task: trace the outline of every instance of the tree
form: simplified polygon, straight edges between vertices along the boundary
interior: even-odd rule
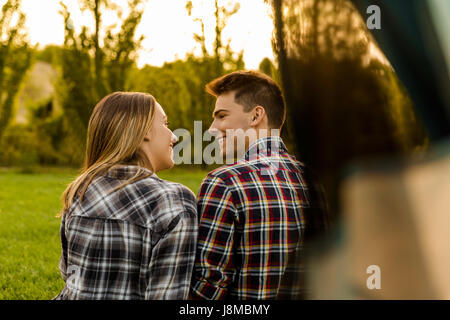
[[[144,37],[143,35],[137,39],[135,39],[136,30],[141,20],[143,14],[142,1],[138,0],[133,0],[128,2],[128,5],[130,13],[122,22],[121,30],[115,35],[111,28],[108,30],[104,39],[104,48],[105,62],[107,70],[107,76],[106,80],[108,84],[109,91],[127,90],[127,85],[126,80],[128,79],[128,75],[138,56],[137,52],[141,47]]]
[[[94,30],[90,30],[85,26],[81,26],[81,31],[77,33],[74,26],[67,6],[61,1],[61,13],[65,21],[65,30],[64,49],[60,55],[61,81],[57,89],[64,112],[66,122],[65,126],[77,145],[84,145],[86,129],[93,108],[100,99],[110,92],[127,90],[127,84],[128,74],[134,65],[143,37],[135,39],[136,30],[141,20],[143,12],[142,1],[134,0],[128,0],[128,15],[124,19],[121,8],[105,0],[80,0],[79,3],[82,10],[91,12],[95,23]],[[120,26],[119,31],[115,31],[117,25],[103,26],[102,13],[106,10],[110,10],[116,13]],[[83,155],[79,153],[74,158],[75,163],[80,162]]]
[[[214,103],[214,98],[207,94],[204,89],[205,85],[212,80],[226,73],[242,69],[245,67],[243,59],[243,51],[236,53],[231,49],[230,44],[231,39],[224,41],[223,36],[223,31],[226,27],[228,20],[239,11],[240,7],[239,3],[235,1],[223,1],[215,0],[213,13],[215,24],[215,35],[211,51],[209,51],[206,41],[205,32],[204,16],[196,15],[192,1],[187,1],[186,8],[188,15],[192,17],[195,22],[199,22],[201,27],[201,33],[194,33],[194,40],[200,45],[201,51],[201,55],[197,56],[192,52],[187,56],[185,68],[194,71],[195,77],[185,79],[187,87],[191,93],[193,100],[190,113],[192,120],[202,121],[202,131],[207,130],[211,121],[211,115]],[[199,148],[193,152],[198,153],[203,151]],[[189,127],[193,129],[193,121]]]
[[[239,2],[229,1],[225,4],[221,4],[219,0],[215,0],[214,3],[215,31],[215,38],[213,44],[213,53],[208,52],[206,43],[204,19],[205,18],[199,17],[194,18],[194,21],[199,22],[201,26],[201,34],[194,33],[194,40],[200,44],[203,58],[212,58],[214,62],[212,71],[217,75],[221,75],[226,71],[241,69],[244,67],[243,58],[243,51],[237,54],[233,52],[230,46],[231,39],[228,39],[225,45],[222,36],[223,31],[225,28],[229,19],[240,10],[240,6]],[[194,7],[192,1],[187,1],[186,5],[186,9],[189,16],[193,16]]]
[[[13,108],[15,99],[20,89],[20,86],[31,64],[32,56],[32,51],[28,44],[24,26],[25,22],[25,16],[20,10],[20,0],[8,0],[3,6],[1,10],[0,23],[0,139],[5,129],[9,124],[13,114]]]

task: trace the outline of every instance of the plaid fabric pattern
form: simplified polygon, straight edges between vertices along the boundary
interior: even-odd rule
[[[95,178],[89,186],[81,203],[77,197],[68,212],[63,215],[60,232],[62,247],[62,252],[59,268],[66,285],[56,299],[187,299],[194,260],[197,237],[197,220],[195,195],[187,188],[179,184],[159,179],[155,174],[130,184],[119,191],[108,192],[135,175],[138,170],[138,166],[120,166],[111,169],[105,174]]]
[[[309,224],[309,217],[313,217],[311,225],[318,229],[326,230],[328,226],[327,209],[322,190],[314,182],[309,170],[292,156],[288,154],[285,146],[280,137],[261,138],[252,144],[243,158],[234,164],[222,167],[209,173],[202,183],[198,196],[198,211],[200,220],[196,259],[191,287],[194,293],[205,299],[301,299],[304,292],[303,276],[304,272],[302,255],[306,229]]]

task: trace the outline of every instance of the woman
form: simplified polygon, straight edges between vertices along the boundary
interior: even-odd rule
[[[187,188],[179,184],[159,179],[154,173],[173,166],[173,144],[178,140],[167,126],[167,118],[162,108],[150,94],[117,92],[104,97],[96,106],[91,116],[88,127],[85,164],[81,174],[64,192],[61,228],[62,255],[59,268],[66,284],[62,292],[54,299],[187,299],[194,260],[197,234],[196,203],[194,194]]]

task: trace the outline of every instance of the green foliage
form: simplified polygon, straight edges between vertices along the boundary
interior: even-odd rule
[[[140,70],[134,70],[133,75],[130,80],[130,85],[134,91],[148,92],[152,94],[166,111],[172,128],[184,128],[189,125],[188,121],[190,109],[193,103],[191,95],[182,76],[180,77],[178,68],[166,66],[161,68],[149,66],[146,66]]]
[[[70,126],[65,122],[65,118],[60,114],[55,116],[53,99],[49,99],[30,107],[29,123],[25,124],[14,124],[9,126],[6,130],[0,142],[3,147],[3,151],[0,155],[0,164],[8,166],[19,166],[29,171],[36,165],[73,165],[82,158],[82,152],[79,148],[74,148],[73,140],[70,140],[72,136],[65,134],[70,130]],[[79,157],[76,159],[72,158],[75,156]],[[80,153],[74,152],[74,149]]]
[[[216,0],[213,14],[216,22],[216,35],[212,52],[208,52],[205,40],[203,17],[194,17],[194,5],[188,0],[186,7],[187,12],[193,19],[201,24],[202,33],[193,35],[201,48],[201,55],[197,56],[192,52],[188,54],[184,60],[178,60],[170,63],[166,63],[161,67],[146,66],[140,70],[134,69],[129,79],[129,90],[148,92],[153,95],[166,111],[172,129],[183,128],[194,134],[194,121],[202,121],[203,131],[207,130],[211,122],[211,116],[214,106],[215,99],[204,91],[205,85],[212,80],[226,73],[244,68],[243,52],[237,53],[233,52],[229,45],[229,39],[225,46],[221,35],[229,18],[239,10],[239,5],[235,2],[231,2],[221,5]],[[194,150],[194,152],[201,152],[201,150]]]
[[[121,19],[121,9],[103,0],[79,0],[82,10],[90,11],[94,17],[95,29],[90,32],[86,26],[82,26],[80,34],[76,32],[67,7],[61,1],[61,12],[65,22],[65,35],[64,48],[61,52],[60,58],[61,78],[57,90],[64,112],[64,122],[70,136],[70,140],[82,150],[85,142],[87,125],[92,111],[96,103],[109,92],[116,91],[125,91],[127,87],[126,79],[135,62],[137,51],[140,47],[143,38],[134,39],[136,29],[142,17],[143,11],[140,1],[134,0],[128,2],[129,14],[126,18]],[[102,14],[106,9],[115,11],[121,24],[119,32],[113,32],[114,26],[102,26]],[[76,163],[81,163],[82,156],[75,149],[71,159]],[[104,38],[100,39],[101,33],[105,34]]]
[[[138,27],[142,17],[143,11],[139,6],[142,1],[137,0],[129,1],[130,14],[124,20],[121,29],[117,35],[113,34],[111,29],[107,31],[104,41],[105,45],[104,44],[105,63],[107,71],[107,75],[106,80],[108,84],[108,91],[115,91],[126,90],[127,86],[126,82],[130,68],[134,65],[137,58],[137,51],[141,46],[144,36],[137,39],[135,39],[136,28]]]
[[[258,70],[259,69],[262,72],[271,77],[274,71],[274,67],[272,63],[269,58],[265,58],[260,62]]]
[[[55,116],[55,108],[53,99],[49,99],[39,104],[30,110],[31,114],[30,118],[29,125],[34,131],[38,142],[37,147],[38,163],[45,165],[70,165],[71,163],[69,156],[64,154],[61,149],[68,142],[65,136],[64,119],[61,114]]]
[[[193,33],[194,39],[200,46],[202,53],[201,57],[207,59],[212,58],[210,67],[208,68],[210,73],[215,75],[215,77],[222,75],[226,72],[242,69],[244,68],[243,55],[243,50],[239,53],[235,53],[231,50],[230,43],[231,39],[228,39],[225,45],[222,35],[229,19],[240,10],[240,4],[235,1],[230,1],[223,3],[224,1],[215,0],[214,12],[213,13],[215,20],[215,36],[212,54],[208,52],[205,40],[205,32],[204,17],[195,17],[193,20],[200,23],[201,27],[201,34]],[[187,1],[186,8],[188,15],[194,17],[193,11],[195,11],[192,1]]]
[[[3,148],[0,157],[0,164],[8,166],[20,166],[25,168],[29,168],[39,164],[68,164],[69,161],[65,159],[63,154],[57,151],[56,144],[52,139],[60,139],[60,118],[57,118],[31,126],[20,124],[11,125],[6,129],[1,141]]]
[[[27,41],[25,31],[25,15],[19,10],[21,0],[8,0],[2,7],[0,15],[0,138],[10,122],[13,114],[13,108],[15,100],[27,71],[31,64],[32,52]]]
[[[229,18],[239,10],[239,6],[234,0],[223,3],[216,0],[214,10],[210,14],[214,16],[217,25],[216,34],[212,52],[206,50],[203,27],[201,35],[193,35],[204,49],[199,57],[190,52],[185,59],[167,63],[161,67],[146,66],[139,70],[136,66],[137,52],[141,45],[143,38],[135,39],[135,33],[144,12],[140,0],[128,0],[128,14],[124,17],[121,8],[105,0],[78,0],[80,8],[92,14],[95,27],[92,31],[85,26],[75,27],[67,6],[61,1],[61,13],[65,22],[64,46],[49,46],[41,50],[34,50],[36,59],[50,64],[56,75],[52,96],[38,99],[36,94],[26,94],[25,104],[29,114],[27,125],[12,126],[2,141],[7,144],[8,155],[0,155],[1,165],[19,165],[34,162],[38,164],[79,166],[82,162],[88,122],[94,106],[106,94],[113,91],[139,91],[152,93],[168,114],[172,129],[185,128],[193,133],[194,121],[202,121],[204,131],[209,127],[215,99],[206,93],[204,89],[205,84],[225,73],[244,68],[243,52],[236,53],[231,50],[228,40],[222,39],[222,32]],[[112,26],[104,26],[102,17],[106,10],[117,15],[118,23]],[[203,17],[192,17],[203,25]],[[27,91],[34,90],[32,85]]]
[[[35,133],[32,129],[25,125],[10,125],[5,131],[2,137],[1,146],[2,144],[2,151],[0,155],[0,160],[3,164],[12,166],[13,165],[18,165],[24,167],[28,167],[38,162],[37,148],[40,146]]]
[[[201,121],[203,126],[202,128],[203,132],[207,130],[212,120],[212,112],[214,108],[215,98],[205,92],[205,85],[212,80],[223,74],[217,73],[217,60],[214,56],[199,57],[189,54],[185,60],[179,60],[169,63],[165,63],[162,67],[146,66],[140,70],[134,69],[131,74],[129,82],[130,90],[146,92],[151,93],[164,109],[168,116],[171,129],[183,128],[188,130],[193,136],[194,132],[194,121]],[[237,61],[233,60],[233,69],[226,69],[222,64],[220,68],[226,72],[238,70],[241,66]],[[193,152],[203,152],[199,148]],[[211,142],[205,142],[206,145]]]
[[[46,47],[41,50],[37,50],[35,53],[35,58],[36,60],[46,62],[50,64],[56,65],[58,62],[56,59],[63,49],[59,46],[55,45],[47,45]]]

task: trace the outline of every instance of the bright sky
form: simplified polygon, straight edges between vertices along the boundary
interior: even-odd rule
[[[159,66],[168,61],[172,61],[178,58],[184,58],[186,53],[198,46],[193,39],[193,32],[200,33],[200,22],[193,22],[193,17],[189,17],[185,9],[186,0],[148,0],[145,5],[145,9],[142,21],[137,31],[137,36],[144,35],[143,49],[139,55],[138,67],[148,64]],[[261,0],[246,0],[240,2],[240,10],[229,21],[223,33],[223,40],[231,39],[230,45],[234,51],[244,50],[244,59],[247,69],[256,69],[261,61],[265,57],[273,58],[271,43],[271,37],[273,30],[273,23],[270,17],[270,7]],[[64,22],[62,17],[58,12],[60,8],[60,0],[22,0],[22,10],[27,16],[27,26],[29,30],[30,39],[33,44],[38,43],[43,47],[48,44],[62,44],[64,37]],[[206,41],[211,50],[214,37],[214,1],[208,0],[192,0],[194,7],[193,16],[204,18],[206,34]],[[65,0],[72,14],[73,23],[76,30],[82,25],[92,25],[93,18],[88,14],[83,14],[79,11],[76,0]],[[110,25],[115,24],[115,15],[104,13],[104,25]],[[126,6],[126,0],[115,0],[115,2]]]

